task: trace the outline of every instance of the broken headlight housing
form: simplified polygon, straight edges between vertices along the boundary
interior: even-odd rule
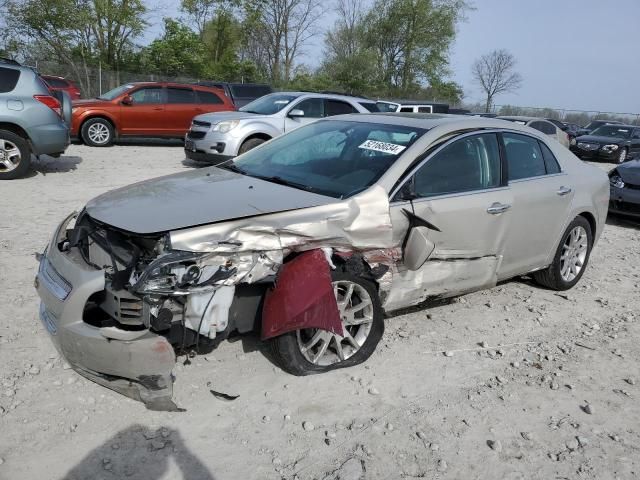
[[[205,287],[214,285],[234,275],[237,270],[229,258],[210,259],[205,266],[202,261],[209,260],[212,254],[181,251],[174,251],[160,257],[151,262],[141,273],[133,272],[130,281],[132,290],[140,294],[151,294],[184,295],[191,293],[189,289],[193,287]]]
[[[624,188],[625,184],[621,177],[617,172],[618,171],[614,171],[610,176],[609,178],[610,184],[612,187],[619,188]]]

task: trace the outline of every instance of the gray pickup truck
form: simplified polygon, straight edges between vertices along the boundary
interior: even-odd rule
[[[29,168],[32,153],[37,156],[45,154],[55,157],[61,155],[69,144],[69,128],[71,117],[71,100],[66,92],[52,93],[35,70],[30,67],[22,66],[17,62],[9,59],[0,58],[0,180],[16,179],[25,175]]]

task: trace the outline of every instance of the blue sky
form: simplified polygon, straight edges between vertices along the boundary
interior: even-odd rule
[[[476,58],[495,49],[504,48],[511,52],[518,60],[517,71],[523,76],[523,86],[517,93],[503,95],[495,99],[498,105],[505,104],[628,113],[640,113],[640,95],[633,93],[640,72],[639,35],[637,25],[640,20],[640,0],[475,0],[475,10],[468,13],[468,20],[458,25],[458,34],[451,51],[450,64],[453,79],[463,86],[466,102],[482,101],[482,93],[474,83],[471,74],[471,66]],[[162,7],[154,15],[154,26],[146,37],[156,36],[161,29],[161,16],[177,16],[179,0],[163,0]],[[313,45],[308,46],[299,61],[315,67],[322,50],[322,36],[318,36]],[[326,14],[319,27],[326,30],[334,24],[334,14]]]

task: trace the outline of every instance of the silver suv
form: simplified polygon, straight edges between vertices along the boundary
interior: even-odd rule
[[[28,170],[32,153],[36,155],[46,154],[54,157],[63,154],[69,143],[69,125],[71,114],[71,100],[66,92],[55,96],[50,91],[37,72],[29,67],[23,66],[12,60],[0,58],[0,180],[14,179],[24,176]]]
[[[367,113],[379,111],[376,102],[365,98],[340,95],[297,92],[279,92],[263,96],[234,112],[211,113],[199,115],[194,118],[185,139],[185,152],[188,159],[215,164],[223,162],[243,153],[273,138],[324,117],[353,113]]]

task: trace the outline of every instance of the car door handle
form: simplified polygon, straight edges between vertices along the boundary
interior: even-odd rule
[[[511,208],[511,205],[499,203],[500,202],[496,202],[491,205],[491,206],[487,208],[487,213],[495,215],[502,213],[506,211],[510,208]]]
[[[160,111],[164,109],[161,107],[154,107],[153,110],[156,111]]]
[[[569,187],[563,186],[562,185],[556,193],[561,196],[565,196],[571,193],[572,191],[573,190]]]

